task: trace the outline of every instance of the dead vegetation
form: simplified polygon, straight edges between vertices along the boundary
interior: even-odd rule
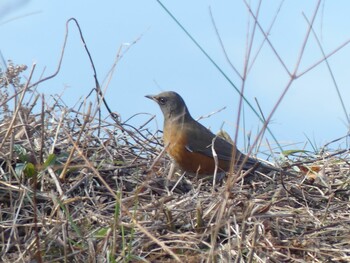
[[[238,182],[228,189],[225,183],[214,187],[206,181],[196,178],[166,182],[170,160],[162,153],[161,134],[149,132],[146,125],[138,127],[97,117],[98,107],[87,104],[76,110],[65,108],[59,98],[48,104],[45,98],[20,80],[21,72],[27,67],[11,64],[6,72],[1,72],[0,80],[1,106],[0,145],[1,149],[0,192],[0,254],[2,262],[237,262],[348,262],[350,258],[349,154],[347,150],[326,148],[317,155],[301,156],[294,160],[302,170],[295,177],[276,174],[272,175],[257,175],[247,183]]]

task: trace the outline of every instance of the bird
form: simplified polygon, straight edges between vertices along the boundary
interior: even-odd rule
[[[199,174],[213,174],[216,168],[220,172],[228,172],[233,163],[235,170],[240,168],[247,170],[251,169],[265,171],[276,171],[274,167],[261,162],[257,159],[246,155],[239,151],[235,145],[214,134],[208,129],[193,118],[190,113],[182,97],[177,93],[173,91],[168,91],[155,95],[146,95],[145,97],[155,101],[159,106],[164,116],[163,137],[163,141],[167,152],[170,156],[184,171]],[[215,162],[214,155],[214,151],[217,157],[217,162]]]

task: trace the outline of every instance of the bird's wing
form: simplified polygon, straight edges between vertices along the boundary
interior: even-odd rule
[[[230,161],[232,153],[233,145],[219,137],[217,137],[205,127],[199,123],[194,121],[188,127],[184,127],[186,130],[187,138],[187,143],[186,147],[189,151],[193,152],[197,152],[205,155],[209,157],[213,157],[212,143],[214,139],[214,148],[217,155],[219,159]]]
[[[214,149],[216,154],[220,160],[227,161],[231,161],[232,154],[234,147],[235,149],[236,166],[240,166],[245,157],[245,155],[238,150],[235,146],[220,137],[216,136],[201,124],[197,122],[191,124],[191,126],[187,127],[188,138],[192,138],[187,141],[186,147],[189,151],[201,153],[209,157],[213,157],[212,143],[214,143]],[[255,159],[249,157],[246,161],[244,168],[249,168],[259,162]]]

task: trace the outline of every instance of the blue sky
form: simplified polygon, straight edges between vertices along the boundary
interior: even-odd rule
[[[38,79],[45,69],[44,76],[55,72],[62,47],[67,19],[74,17],[78,20],[91,53],[101,83],[109,72],[120,47],[127,48],[130,43],[139,38],[138,42],[132,45],[119,62],[108,88],[106,98],[114,112],[118,112],[124,120],[137,113],[157,114],[157,123],[161,129],[163,119],[158,106],[143,97],[147,94],[154,94],[171,89],[182,95],[194,118],[206,115],[225,107],[226,109],[200,122],[217,132],[223,124],[229,134],[234,135],[239,95],[227,81],[175,23],[156,1],[130,1],[52,0],[0,0],[0,49],[5,59],[10,59],[19,64],[37,64],[34,79]],[[300,148],[307,141],[306,136],[315,141],[318,146],[346,134],[348,130],[347,122],[327,67],[324,62],[294,82],[272,119],[270,127],[281,144],[301,143],[290,148]],[[247,47],[247,34],[251,33],[253,22],[243,1],[205,1],[201,0],[185,1],[164,1],[163,3],[212,57],[237,87],[241,87],[241,80],[227,62],[215,32],[209,12],[210,7],[228,56],[237,69],[242,73]],[[75,27],[71,24],[67,48],[59,76],[40,85],[38,91],[47,94],[64,93],[63,100],[72,108],[80,98],[85,97],[94,85],[93,73]],[[317,1],[285,0],[268,37],[290,71],[294,69],[308,26],[303,13],[311,20]],[[269,113],[290,79],[269,46],[265,42],[247,77],[245,91],[246,98],[256,107],[256,97],[266,117]],[[331,52],[350,38],[349,1],[322,1],[314,26],[326,53]],[[347,108],[350,98],[349,82],[350,46],[346,46],[328,60]],[[310,36],[300,66],[299,73],[323,57],[314,37]],[[268,29],[276,14],[280,1],[263,1],[260,9],[259,20],[264,30]],[[249,108],[245,106],[245,129],[254,135],[261,125]],[[263,39],[261,32],[257,29],[251,55],[255,55]],[[141,125],[150,115],[141,115],[132,120],[133,124]],[[245,135],[241,124],[239,144],[242,148]],[[255,11],[258,1],[251,1]]]

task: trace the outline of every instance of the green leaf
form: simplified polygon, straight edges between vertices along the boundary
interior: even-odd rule
[[[24,171],[23,171],[26,177],[30,177],[30,178],[37,174],[37,172],[34,165],[35,164],[29,163],[28,162],[25,166]]]
[[[50,154],[44,163],[44,169],[48,168],[50,166],[55,164],[57,159],[57,156],[54,154]]]
[[[101,229],[97,231],[94,235],[96,238],[105,238],[109,230],[109,228],[101,228]]]
[[[304,150],[285,150],[287,151],[283,151],[280,153],[284,156],[288,156],[296,153],[306,153],[310,151]]]

